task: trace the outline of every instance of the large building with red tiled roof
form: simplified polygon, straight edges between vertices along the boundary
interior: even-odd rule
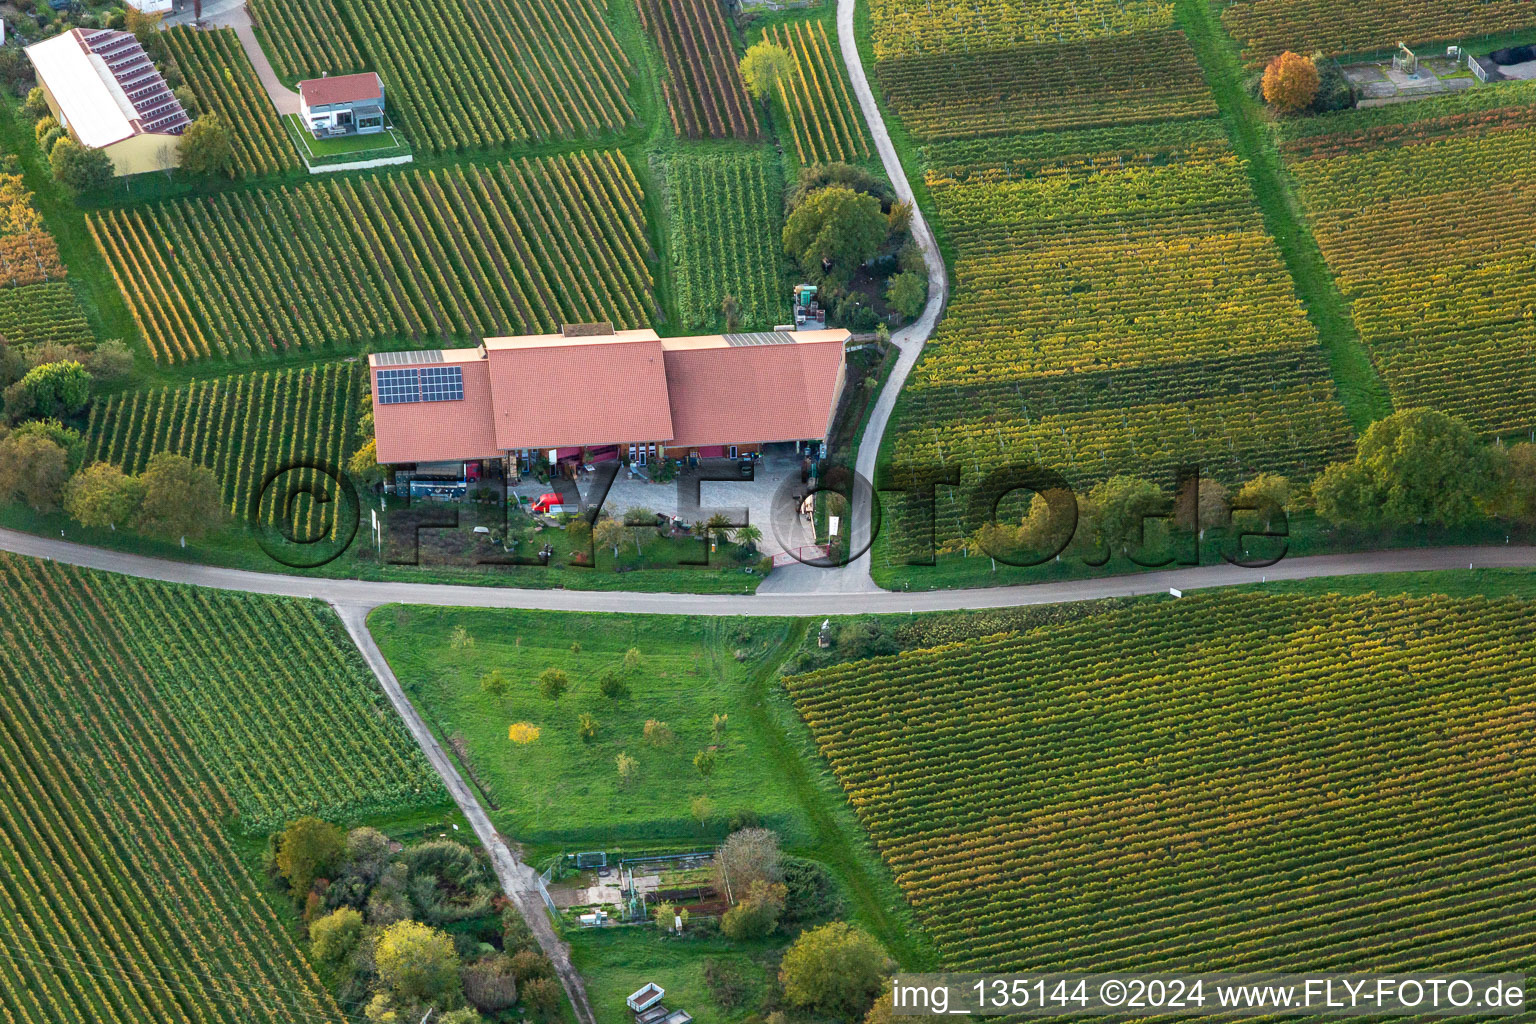
[[[112,161],[116,176],[166,170],[179,165],[179,137],[191,120],[137,39],[128,32],[76,28],[27,47],[26,54],[32,63],[45,98],[56,119],[81,146],[104,151]]]
[[[380,353],[370,356],[377,460],[387,465],[507,460],[509,465],[618,458],[641,464],[660,458],[739,456],[773,443],[824,445],[844,385],[846,330],[757,333],[662,339],[649,329],[615,331],[603,325],[565,328],[560,334],[489,339],[472,349]]]

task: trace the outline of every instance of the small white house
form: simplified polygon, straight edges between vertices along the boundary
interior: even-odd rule
[[[385,96],[382,80],[375,72],[303,80],[299,83],[300,115],[306,127],[318,137],[376,133],[384,130]]]

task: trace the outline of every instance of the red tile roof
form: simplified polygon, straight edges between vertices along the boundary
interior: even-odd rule
[[[382,82],[376,73],[368,72],[348,75],[334,76],[301,81],[298,88],[306,106],[314,107],[340,103],[351,103],[382,100]]]
[[[569,447],[609,443],[665,441],[673,434],[662,348],[653,331],[625,331],[610,336],[568,338],[562,335],[487,340],[492,384],[495,392],[495,429],[499,447],[504,449]]]
[[[674,435],[668,447],[693,447],[748,442],[770,442],[814,439],[826,437],[843,381],[845,331],[817,332],[831,337],[787,343],[713,347],[668,347],[665,351],[666,377],[671,400]]]
[[[494,430],[494,409],[489,366],[477,349],[443,351],[443,358],[406,362],[390,361],[384,369],[453,365],[462,367],[464,398],[462,402],[425,402],[379,405],[375,394],[374,407],[378,461],[383,464],[489,459],[501,457]],[[370,357],[371,367],[380,368],[377,357]]]
[[[569,448],[653,441],[677,447],[824,438],[842,386],[845,330],[659,340],[653,331],[641,330],[594,337],[540,336],[486,340],[484,348],[435,353],[386,353],[369,357],[374,369],[455,364],[463,366],[464,401],[380,405],[375,394],[374,412],[379,461],[386,464],[490,458],[517,449]]]

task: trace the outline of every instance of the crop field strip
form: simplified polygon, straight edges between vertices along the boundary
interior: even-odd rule
[[[1043,42],[999,20],[996,33],[919,46],[900,32],[876,36],[877,72],[894,107],[922,146],[929,195],[953,256],[950,306],[908,381],[895,416],[894,464],[957,468],[964,483],[1003,465],[1025,463],[1056,470],[1082,491],[1116,474],[1132,474],[1170,486],[1178,468],[1191,465],[1230,483],[1264,471],[1306,476],[1348,450],[1354,436],[1280,249],[1268,233],[1243,160],[1234,152],[1193,48],[1155,4],[1078,4],[1074,6],[1016,5],[1012,14],[1030,20],[1095,8],[1102,18]],[[960,552],[979,523],[953,492],[942,492],[937,512],[939,551]],[[894,517],[878,544],[876,570],[904,563],[928,544],[901,525],[926,526],[926,516]],[[1113,33],[1113,13],[1147,19],[1135,34]],[[921,14],[918,4],[892,6]]]
[[[365,63],[340,15],[336,0],[308,0],[300,5],[283,0],[248,0],[248,7],[264,42],[264,49],[279,74],[289,79],[301,79],[322,74],[344,74],[365,70]]]
[[[956,254],[951,306],[906,385],[894,453],[896,464],[955,467],[966,480],[1019,461],[1054,469],[1083,489],[1119,473],[1132,473],[1170,485],[1179,466],[1199,465],[1205,474],[1233,482],[1264,471],[1306,475],[1346,451],[1353,437],[1309,322],[1252,198],[1245,169],[1211,122],[1171,122],[1164,125],[1089,129],[1000,140],[994,162],[960,163],[928,176],[929,189]],[[958,501],[942,500],[938,508],[940,550],[957,550],[978,524]],[[899,517],[886,532],[887,558],[900,561],[921,541],[900,524],[927,522],[921,517]],[[975,159],[970,143],[941,143],[949,160]],[[1135,140],[1143,131],[1150,142],[1138,153]]]
[[[0,286],[21,286],[62,279],[67,275],[55,239],[45,228],[41,214],[36,207],[34,194],[26,188],[20,174],[0,174]]]
[[[1353,317],[1397,407],[1427,406],[1460,416],[1486,435],[1506,435],[1536,430],[1536,339],[1531,318],[1536,296],[1536,126],[1536,84],[1522,83],[1414,104],[1317,119],[1291,134],[1283,149],[1324,255],[1352,309]]]
[[[228,194],[92,215],[87,222],[156,360],[171,363],[217,355],[238,357],[328,346],[350,348],[377,338],[474,337],[554,331],[560,322],[611,321],[622,327],[644,326],[657,314],[641,188],[621,153],[600,152],[358,178],[328,179],[261,193]]]
[[[1141,122],[1214,116],[1216,108],[1192,49],[1181,32],[1166,30],[1136,36],[970,52],[912,55],[882,60],[876,68],[881,87],[908,127],[922,142]]]
[[[946,54],[967,54],[1039,44],[1156,32],[1172,26],[1174,4],[1169,0],[958,0],[944,4],[924,0],[872,0],[870,7],[875,58],[881,63],[900,57]]]
[[[720,305],[728,293],[741,302],[740,330],[767,330],[789,315],[782,296],[781,236],[782,185],[776,163],[765,151],[745,153],[725,152],[681,152],[667,158],[664,171],[672,232],[672,254],[679,312],[684,328],[723,331],[727,327]]]
[[[1372,0],[1368,4],[1347,0],[1235,0],[1222,11],[1222,23],[1242,48],[1244,59],[1255,67],[1286,50],[1309,54],[1321,51],[1329,55],[1376,53],[1392,49],[1400,39],[1412,45],[1439,42],[1453,42],[1536,27],[1536,8],[1527,0]]]
[[[634,118],[628,95],[632,66],[607,23],[607,6],[599,0],[409,0],[385,5],[369,0],[333,0],[310,9],[298,23],[303,32],[268,31],[289,74],[315,75],[347,69],[327,67],[327,61],[358,64],[349,47],[313,46],[315,36],[349,37],[343,13],[357,31],[363,66],[379,73],[385,83],[387,102],[415,146],[436,153],[476,148],[498,148],[526,140],[591,136],[623,130]],[[261,0],[256,7],[257,19],[264,29],[288,20],[290,4]]]
[[[219,481],[227,511],[238,520],[246,520],[268,474],[300,462],[317,462],[340,468],[360,444],[358,413],[364,384],[357,364],[332,363],[312,368],[248,373],[184,385],[120,393],[93,402],[85,431],[88,462],[107,462],[131,474],[141,472],[151,457],[164,451],[182,455],[211,470]],[[274,524],[278,512],[275,494],[260,512],[260,523]],[[316,519],[298,525],[313,527],[323,525]],[[318,518],[320,508],[303,510]]]
[[[195,95],[202,111],[217,113],[228,127],[235,150],[236,177],[267,175],[297,169],[300,159],[241,45],[232,29],[201,30],[186,26],[170,28],[162,35],[178,70]]]
[[[1536,716],[1536,634],[1528,602],[1509,599],[1249,596],[1189,596],[1174,604],[1148,603],[1066,624],[849,664],[786,680],[789,690],[860,817],[941,949],[946,968],[966,970],[1373,970],[1391,974],[1438,969],[1451,960],[1468,971],[1522,971],[1528,960],[1536,866],[1528,842],[1536,762],[1525,739]]]
[[[213,594],[0,555],[0,938],[0,1003],[18,1023],[62,1024],[104,1019],[129,1024],[234,1024],[342,1020],[342,1013],[263,896],[224,832],[224,820],[261,795],[283,816],[298,809],[349,810],[350,794],[432,775],[376,692],[364,692],[365,671],[354,654],[343,657],[334,622],[322,623],[319,609],[282,600]]]
[[[0,287],[0,338],[14,348],[23,349],[45,343],[73,344],[88,348],[95,343],[79,299],[67,282],[58,281],[17,287]]]
[[[792,57],[793,71],[778,83],[778,96],[787,114],[790,134],[797,158],[802,165],[853,161],[871,156],[872,151],[860,112],[854,104],[840,57],[827,36],[823,23],[797,22],[789,25],[769,26],[763,38],[782,46]]]
[[[762,134],[755,105],[749,99],[737,67],[737,58],[722,6],[712,0],[637,0],[642,21],[660,51],[667,69],[662,85],[675,133],[688,138],[733,138],[755,140]]]

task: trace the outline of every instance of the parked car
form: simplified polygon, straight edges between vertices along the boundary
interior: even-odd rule
[[[739,476],[744,479],[752,479],[754,476],[754,460],[749,456],[738,459],[738,468]]]

